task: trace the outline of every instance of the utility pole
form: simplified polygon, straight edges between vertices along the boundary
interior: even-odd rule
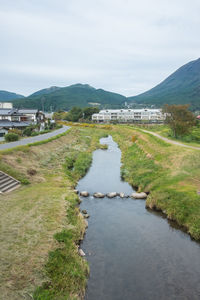
[[[44,104],[45,98],[44,96],[41,98],[42,110],[44,113]]]

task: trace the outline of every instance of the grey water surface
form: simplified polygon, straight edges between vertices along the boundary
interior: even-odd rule
[[[166,299],[173,300],[186,299],[191,300],[196,299],[200,299],[200,244],[191,240],[189,236],[171,224],[160,214],[155,212],[151,212],[145,209],[145,201],[128,198],[122,199],[118,197],[111,199],[106,197],[103,199],[96,199],[91,196],[87,198],[83,198],[81,209],[86,209],[90,216],[88,221],[89,225],[83,242],[81,246],[85,253],[90,266],[90,274],[85,299],[90,300],[127,300],[131,299],[142,300],[149,300]],[[109,150],[96,150],[93,154],[93,162],[89,171],[85,177],[80,180],[77,187],[79,191],[86,190],[91,193],[98,192],[106,193],[109,192],[122,192],[129,194],[133,192],[132,188],[127,182],[123,182],[120,178],[121,153],[116,143],[110,137],[101,139],[101,143],[108,144]]]

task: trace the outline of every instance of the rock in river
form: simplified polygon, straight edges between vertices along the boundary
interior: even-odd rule
[[[139,199],[146,199],[147,198],[147,194],[143,192],[139,193],[135,192],[136,193],[132,193],[131,196],[132,198]]]
[[[89,214],[85,214],[84,217],[85,218],[89,218],[91,216]]]
[[[92,195],[96,198],[104,198],[105,196],[105,195],[99,192],[95,193]]]
[[[125,198],[126,197],[124,193],[122,192],[118,195],[122,198]]]
[[[110,192],[112,193],[108,193],[107,196],[109,198],[113,198],[117,196],[117,193],[115,192]]]
[[[83,250],[81,249],[78,250],[80,256],[82,257],[86,255],[85,254]]]
[[[81,193],[80,191],[80,195],[84,197],[88,197],[89,195],[90,194],[86,191],[82,191]]]

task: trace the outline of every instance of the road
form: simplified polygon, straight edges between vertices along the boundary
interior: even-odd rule
[[[145,130],[142,130],[142,131],[153,135],[168,143],[176,145],[187,148],[198,150],[200,150],[200,147],[197,147],[183,144],[179,142],[177,142],[173,140],[171,140],[158,134],[157,133]]]
[[[57,130],[44,134],[33,137],[26,138],[18,141],[2,144],[0,144],[0,150],[4,150],[11,149],[18,146],[21,146],[37,142],[46,140],[47,139],[54,137],[67,131],[71,127],[67,126],[63,126],[63,127]]]

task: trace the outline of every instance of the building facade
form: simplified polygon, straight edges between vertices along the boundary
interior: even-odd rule
[[[0,109],[12,109],[13,108],[13,104],[10,102],[0,102]]]
[[[0,108],[0,136],[3,136],[6,132],[7,130],[15,128],[22,129],[23,129],[32,124],[39,124],[44,123],[45,119],[45,117],[43,113],[36,109],[26,109],[4,108]]]
[[[141,122],[147,122],[151,123],[156,122],[162,123],[163,122],[165,118],[165,114],[163,114],[161,109],[117,109],[113,110],[107,109],[109,110],[102,110],[98,113],[92,115],[92,119],[94,122],[101,123],[109,123],[113,121],[117,121],[122,123]]]

